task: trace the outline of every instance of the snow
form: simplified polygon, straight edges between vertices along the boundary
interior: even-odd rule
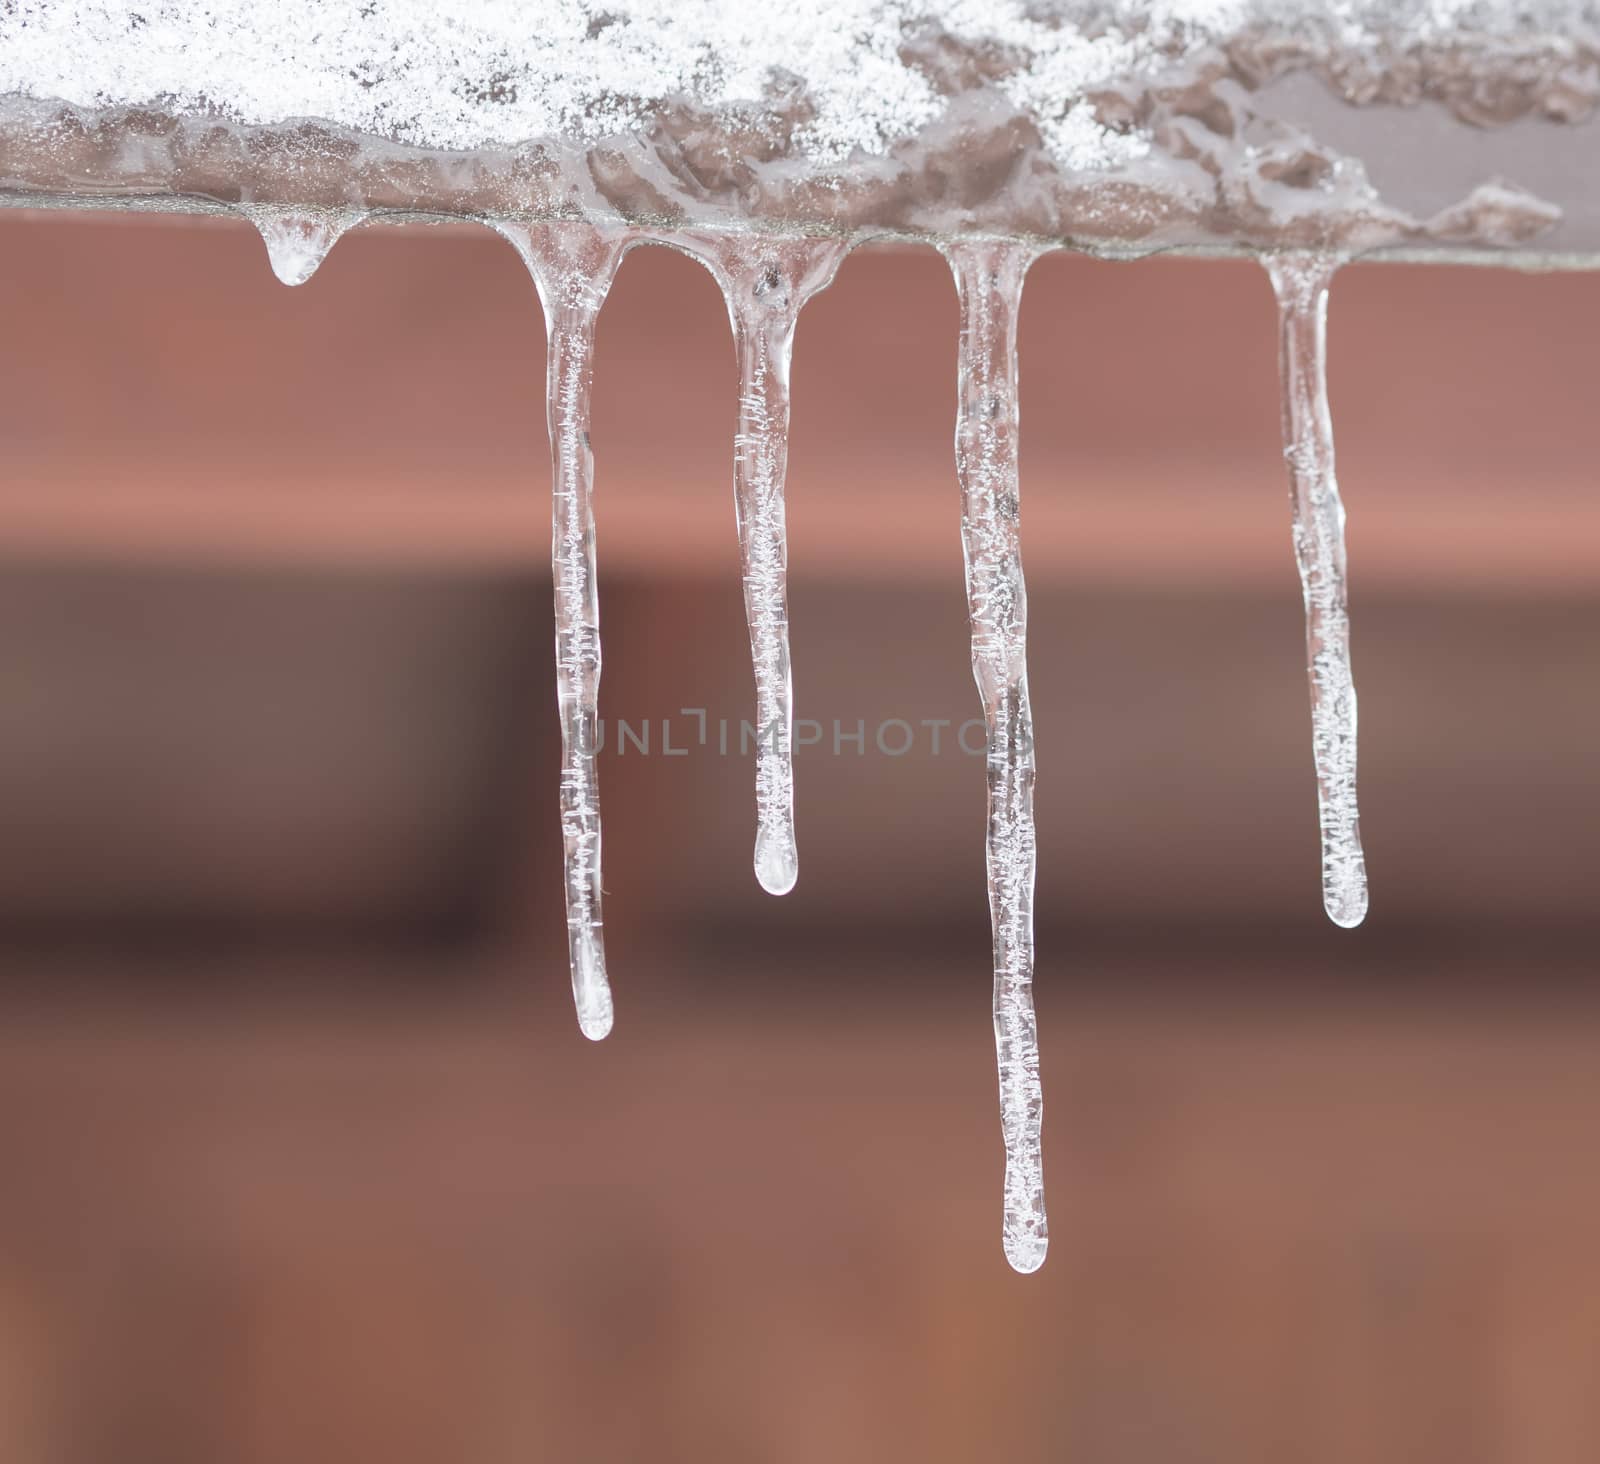
[[[11,0],[0,6],[0,92],[91,107],[143,106],[220,115],[257,126],[308,118],[422,147],[453,151],[506,147],[550,137],[590,141],[644,127],[656,109],[681,98],[758,129],[799,128],[789,140],[820,167],[838,166],[856,153],[877,155],[942,115],[946,101],[920,44],[934,34],[985,56],[995,87],[1033,119],[1058,163],[1078,170],[1112,166],[1143,155],[1146,138],[1100,124],[1085,94],[1212,43],[1252,21],[1335,29],[1345,45],[1536,30],[1559,35],[1568,23],[1593,22],[1593,6],[1561,2],[1521,8],[1463,0],[1265,4],[1263,0],[1158,0],[1152,4],[1030,4],[1017,0],[817,0],[809,5],[759,5],[737,0],[481,0],[467,6],[410,0]]]

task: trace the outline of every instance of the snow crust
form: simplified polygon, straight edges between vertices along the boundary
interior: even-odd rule
[[[1152,3],[1026,3],[1022,0],[813,0],[806,4],[753,3],[747,0],[473,0],[469,5],[410,0],[4,0],[0,5],[0,92],[88,107],[132,106],[221,115],[249,125],[311,118],[420,147],[457,151],[513,146],[552,136],[586,143],[643,127],[663,107],[679,99],[744,129],[769,129],[820,166],[838,166],[856,154],[877,155],[941,115],[950,86],[936,62],[953,48],[1034,123],[1057,164],[1072,171],[1117,166],[1142,156],[1150,144],[1137,128],[1104,126],[1087,98],[1097,88],[1157,68],[1252,24],[1320,32],[1347,49],[1451,42],[1451,38],[1562,32],[1595,21],[1592,3],[1520,5],[1472,0],[1336,0],[1323,4],[1253,0],[1156,0]]]

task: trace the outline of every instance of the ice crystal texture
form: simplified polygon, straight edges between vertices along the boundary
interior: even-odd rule
[[[0,11],[0,194],[68,194],[495,216],[607,215],[643,225],[752,223],[810,231],[1025,235],[1121,252],[1184,245],[1600,251],[1600,224],[1581,187],[1593,145],[1577,135],[1600,101],[1600,17],[1595,0],[1548,0],[1516,7],[1477,0],[1104,0],[821,0],[809,6],[755,6],[736,0],[488,0],[457,7],[420,0],[155,0],[10,0]],[[1423,133],[1440,106],[1468,125],[1430,140],[1427,167],[1396,167],[1412,118]],[[1530,122],[1517,146],[1485,148],[1477,132]],[[1443,209],[1431,180],[1453,168],[1462,175]],[[1312,94],[1284,87],[1303,73],[1321,84]]]
[[[924,238],[947,254],[961,303],[956,451],[973,666],[987,731],[987,875],[993,939],[993,1009],[1005,1159],[1002,1233],[1007,1260],[1024,1273],[1042,1265],[1048,1245],[1041,1144],[1042,1088],[1033,995],[1034,741],[1028,692],[1018,469],[1017,325],[1024,275],[1038,252],[1061,244],[1126,256],[1177,246],[1261,251],[1279,302],[1284,432],[1305,611],[1325,910],[1339,926],[1358,925],[1368,906],[1356,795],[1357,707],[1351,674],[1343,509],[1335,476],[1326,361],[1327,288],[1336,265],[1367,251],[1496,255],[1532,265],[1600,260],[1600,212],[1592,204],[1593,117],[1600,102],[1600,18],[1595,1],[1312,0],[828,0],[786,8],[723,0],[487,0],[462,8],[422,0],[0,0],[0,204],[99,203],[237,212],[256,225],[280,281],[304,284],[345,230],[365,220],[445,215],[487,221],[515,245],[535,280],[547,325],[557,692],[563,747],[559,805],[572,984],[582,1033],[602,1039],[614,1022],[603,940],[597,737],[601,662],[589,430],[596,319],[627,249],[663,242],[697,257],[719,281],[732,323],[739,383],[732,476],[755,685],[756,876],[772,894],[790,891],[798,875],[784,507],[793,340],[801,309],[860,240]],[[1419,174],[1395,165],[1414,123],[1428,140]]]
[[[1326,333],[1328,286],[1339,260],[1325,255],[1288,254],[1271,258],[1266,265],[1279,302],[1283,424],[1293,509],[1293,542],[1304,595],[1315,763],[1321,828],[1323,900],[1328,917],[1343,928],[1359,925],[1367,913],[1368,894],[1357,801],[1357,702],[1351,673],[1344,510],[1335,474],[1332,426],[1327,394]]]
[[[777,240],[713,234],[685,236],[682,243],[711,267],[723,289],[733,331],[739,378],[738,419],[734,458],[735,503],[745,603],[756,686],[756,785],[758,825],[753,865],[759,882],[771,895],[787,894],[799,876],[794,820],[793,709],[786,586],[787,546],[784,497],[790,414],[790,369],[794,334],[800,309],[813,293],[830,283],[848,248],[840,239]]]
[[[1032,1273],[1044,1262],[1048,1241],[1040,1144],[1043,1101],[1033,997],[1033,905],[1036,847],[1033,813],[1035,754],[1026,665],[1027,604],[1020,549],[1019,421],[1017,327],[1023,278],[1035,252],[1025,245],[992,242],[961,245],[948,250],[960,300],[956,453],[973,666],[986,726],[987,820],[986,855],[994,957],[993,1011],[1005,1152],[1003,1235],[1006,1256],[1016,1270]]]
[[[560,807],[571,978],[580,1028],[592,1041],[606,1038],[613,1025],[613,1003],[605,962],[602,919],[601,826],[596,757],[601,654],[594,523],[592,504],[594,464],[589,431],[596,321],[628,241],[625,235],[579,222],[503,229],[531,271],[543,306],[547,333],[547,418],[552,460],[552,572],[554,589],[557,692],[562,741]]]
[[[285,285],[296,286],[306,283],[315,273],[333,246],[346,230],[360,222],[362,215],[349,212],[312,211],[267,205],[246,207],[242,210],[261,233],[274,274]]]

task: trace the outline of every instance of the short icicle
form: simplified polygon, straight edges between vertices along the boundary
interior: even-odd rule
[[[1044,1264],[1048,1243],[1041,1150],[1042,1096],[1036,1021],[1032,995],[1035,840],[1033,809],[1035,762],[1026,666],[1026,594],[1020,551],[1018,447],[1017,323],[1024,276],[1036,251],[1017,243],[984,241],[951,245],[947,251],[960,299],[956,460],[962,498],[962,526],[973,665],[986,723],[988,804],[986,854],[994,952],[993,1012],[1005,1152],[1003,1239],[1006,1258],[1018,1272],[1031,1273]]]
[[[1326,321],[1329,284],[1341,260],[1334,254],[1296,251],[1270,256],[1265,262],[1279,305],[1283,432],[1291,482],[1294,545],[1304,596],[1316,774],[1318,783],[1324,909],[1334,923],[1346,929],[1361,924],[1368,909],[1367,876],[1360,835],[1357,793],[1357,703],[1350,662],[1344,510],[1336,479],[1326,368]]]
[[[306,283],[314,274],[339,238],[367,216],[364,211],[299,208],[271,205],[244,205],[243,210],[263,238],[274,274],[285,285],[296,286]]]
[[[793,710],[786,594],[787,550],[784,497],[790,414],[789,374],[796,321],[805,301],[830,283],[850,245],[841,239],[816,237],[769,237],[701,233],[673,239],[712,268],[724,292],[732,324],[739,374],[739,419],[735,447],[735,501],[742,560],[743,590],[756,679],[756,778],[758,825],[753,866],[760,885],[772,895],[788,894],[797,881],[792,749]]]
[[[601,823],[595,759],[601,658],[592,503],[593,461],[589,435],[596,319],[631,237],[625,232],[574,222],[497,226],[526,262],[538,289],[547,325],[547,419],[552,458],[553,520],[552,564],[555,607],[557,688],[563,751],[560,802],[571,976],[580,1029],[591,1041],[607,1037],[613,1025],[613,1003],[605,965],[602,918]]]

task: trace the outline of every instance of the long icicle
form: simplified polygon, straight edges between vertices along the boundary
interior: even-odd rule
[[[1270,256],[1265,262],[1279,305],[1283,432],[1291,485],[1294,545],[1304,595],[1315,765],[1318,784],[1324,909],[1334,924],[1348,928],[1361,924],[1368,909],[1367,875],[1360,836],[1357,790],[1357,704],[1350,663],[1344,509],[1336,480],[1332,428],[1327,396],[1326,321],[1329,284],[1341,260],[1326,253],[1296,251]]]
[[[605,963],[602,918],[601,825],[595,756],[601,658],[592,503],[593,461],[589,433],[596,319],[630,239],[626,233],[580,222],[499,226],[527,264],[539,292],[547,327],[547,420],[552,459],[552,567],[554,586],[557,689],[563,752],[560,798],[566,906],[572,983],[580,1029],[591,1041],[607,1037],[613,1025],[613,1003]]]
[[[1003,1235],[1006,1258],[1018,1272],[1035,1272],[1045,1261],[1048,1243],[1041,1151],[1042,1091],[1033,998],[1033,906],[1036,844],[1033,817],[1035,762],[1026,666],[1026,592],[1021,561],[1018,450],[1017,324],[1023,280],[1036,251],[1015,243],[986,241],[951,246],[947,251],[961,300],[956,459],[962,497],[962,530],[971,631],[972,663],[986,721],[988,802],[986,855],[994,953],[993,1011],[1005,1152]]]
[[[758,824],[753,866],[759,883],[769,894],[782,895],[792,890],[798,877],[792,751],[793,710],[786,591],[787,551],[784,496],[790,414],[789,373],[798,313],[809,298],[830,283],[850,245],[836,238],[764,238],[746,235],[692,234],[675,240],[711,267],[724,292],[734,336],[739,377],[739,419],[735,447],[735,504],[741,552],[743,588],[756,685],[756,787]]]

